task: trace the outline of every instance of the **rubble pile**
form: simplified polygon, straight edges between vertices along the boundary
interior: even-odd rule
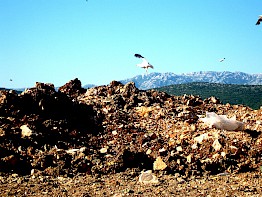
[[[30,174],[34,176],[38,174],[57,176],[73,176],[80,172],[91,174],[102,173],[114,173],[131,168],[140,171],[145,170],[164,171],[168,173],[179,173],[187,176],[200,175],[204,173],[237,172],[257,169],[261,166],[262,142],[262,109],[256,110],[240,105],[222,104],[217,98],[213,97],[203,100],[198,96],[189,95],[179,96],[171,96],[164,92],[159,92],[155,90],[138,90],[132,82],[125,85],[113,80],[108,86],[100,86],[88,89],[82,88],[79,80],[75,79],[56,90],[52,84],[36,83],[35,87],[26,90],[19,95],[13,91],[7,92],[3,90],[0,94],[0,172],[13,172],[21,174]],[[204,117],[207,112],[214,112],[219,115],[225,115],[229,118],[235,116],[237,120],[245,124],[244,130],[232,131],[217,129],[202,122],[200,117]]]

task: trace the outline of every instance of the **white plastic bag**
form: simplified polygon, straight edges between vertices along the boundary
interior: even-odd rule
[[[225,130],[237,131],[238,130],[244,130],[244,123],[236,120],[236,117],[234,117],[230,118],[230,119],[225,116],[227,115],[218,115],[214,112],[206,112],[206,116],[207,117],[198,119],[203,122],[208,125],[209,125],[210,128],[214,127],[218,129]]]

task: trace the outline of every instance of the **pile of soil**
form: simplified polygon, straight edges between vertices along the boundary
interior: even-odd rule
[[[209,186],[202,195],[212,194],[211,190],[214,180],[235,179],[248,176],[254,178],[247,185],[252,188],[249,194],[258,194],[261,189],[260,183],[253,183],[260,180],[260,173],[262,146],[262,109],[254,110],[246,106],[238,105],[222,104],[217,98],[213,97],[204,100],[195,95],[173,96],[153,90],[138,90],[132,82],[125,85],[113,80],[108,86],[100,86],[88,89],[83,89],[78,78],[70,81],[56,91],[53,84],[36,83],[36,86],[18,94],[14,91],[0,91],[0,157],[1,193],[9,195],[34,195],[38,192],[42,195],[78,195],[87,196],[102,195],[106,196],[147,195],[179,195],[192,190],[193,194],[202,194],[191,188]],[[219,115],[225,115],[229,118],[235,116],[237,120],[245,124],[245,129],[238,131],[227,131],[208,126],[200,121],[200,116],[204,117],[207,112],[214,112]],[[141,181],[141,173],[152,169],[152,175],[158,180],[153,183]],[[225,183],[217,187],[231,195]],[[234,191],[242,193],[246,190],[234,186]],[[238,180],[244,181],[245,177]],[[7,190],[7,185],[12,187]]]

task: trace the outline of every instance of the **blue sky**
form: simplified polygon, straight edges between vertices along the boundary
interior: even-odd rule
[[[0,87],[10,87],[14,88],[27,87],[33,87],[36,81],[55,84],[55,86],[60,86],[77,77],[81,80],[83,85],[91,83],[98,85],[108,84],[113,80],[121,80],[145,73],[144,69],[134,66],[141,61],[133,56],[136,52],[146,57],[155,68],[152,72],[172,72],[178,74],[199,71],[239,71],[249,73],[261,73],[262,63],[262,25],[256,26],[258,15],[262,15],[262,1],[258,0],[144,0],[86,0],[0,0]],[[219,59],[226,57],[224,62],[220,63]]]

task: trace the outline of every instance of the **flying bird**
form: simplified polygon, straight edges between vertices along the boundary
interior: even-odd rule
[[[226,59],[224,58],[219,61],[222,62]]]
[[[148,68],[152,68],[153,69],[154,68],[143,56],[139,54],[138,54],[133,55],[138,58],[141,58],[142,59],[142,63],[136,65],[136,66],[146,69],[146,74],[148,70]]]
[[[260,25],[260,22],[262,22],[262,15],[259,15],[258,21],[257,21],[256,25]]]

